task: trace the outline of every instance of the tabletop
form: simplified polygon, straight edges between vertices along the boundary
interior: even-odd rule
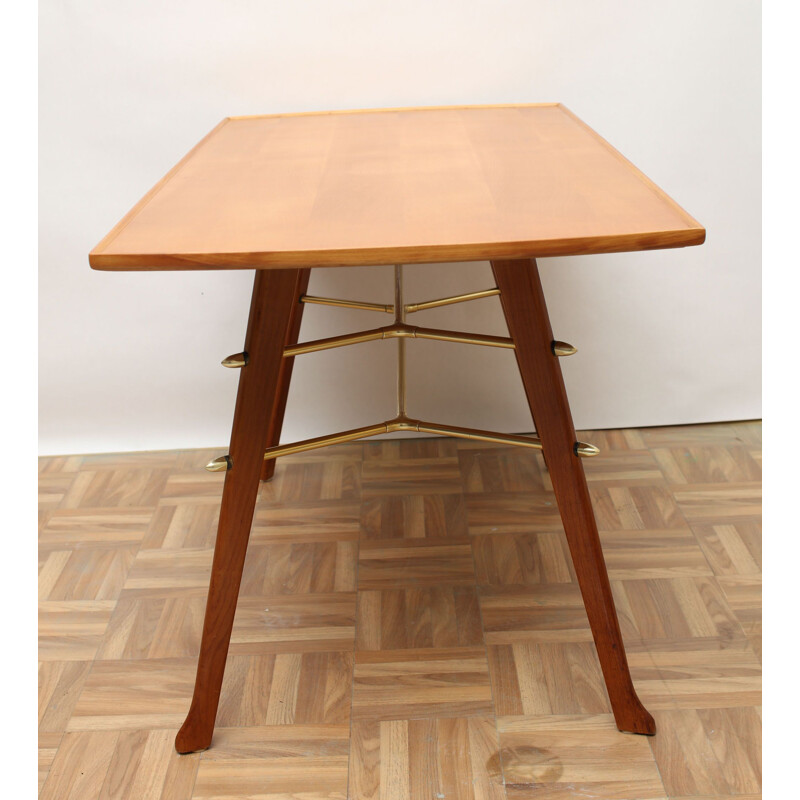
[[[608,143],[561,104],[545,104],[427,108],[231,117],[222,121],[146,194],[90,253],[90,266],[104,270],[274,268],[444,262],[617,252],[697,245],[704,241],[705,229]]]

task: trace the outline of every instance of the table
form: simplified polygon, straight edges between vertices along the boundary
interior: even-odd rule
[[[399,430],[448,435],[543,450],[617,725],[621,731],[655,734],[655,723],[636,695],[629,670],[582,463],[598,449],[577,441],[558,359],[576,351],[553,336],[535,258],[691,246],[704,242],[705,229],[636,168],[561,104],[541,104],[428,108],[233,117],[225,119],[156,184],[89,254],[90,266],[103,270],[255,269],[255,279],[243,351],[224,359],[224,366],[241,370],[228,454],[211,462],[206,469],[226,472],[194,693],[188,716],[175,741],[180,754],[206,749],[211,742],[259,480],[271,479],[278,456]],[[514,349],[537,436],[517,436],[419,420],[408,415],[405,400],[405,345],[415,337]],[[294,358],[305,353],[377,339],[397,339],[397,416],[358,428],[289,445],[279,444]],[[412,305],[403,300],[402,264],[489,260],[497,285],[486,290]],[[394,304],[365,303],[306,295],[311,268],[395,264]],[[409,316],[419,310],[498,294],[508,326],[508,338],[410,325]],[[378,310],[391,315],[391,324],[358,333],[299,343],[302,309],[312,303]]]

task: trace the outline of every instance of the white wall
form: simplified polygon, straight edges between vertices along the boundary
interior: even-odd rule
[[[354,108],[483,103],[561,101],[620,150],[708,228],[703,247],[645,253],[549,259],[540,262],[555,334],[580,348],[562,363],[578,428],[657,425],[760,417],[760,4],[754,0],[673,0],[669,4],[635,0],[459,0],[394,3],[366,0],[346,2],[209,0],[123,3],[94,0],[40,1],[40,451],[47,454],[226,445],[238,373],[219,367],[219,359],[242,348],[252,272],[104,273],[89,270],[86,254],[118,219],[201,137],[226,115]],[[430,342],[410,343],[410,413],[440,421],[516,432],[532,429],[511,352]],[[393,345],[380,342],[298,358],[284,433],[285,442],[382,419],[393,413]],[[409,299],[433,297],[492,286],[489,266],[483,263],[406,268]],[[314,271],[311,292],[373,300],[392,299],[390,268]],[[429,311],[425,325],[504,333],[497,300]],[[308,307],[302,337],[324,336],[374,324],[374,314]]]

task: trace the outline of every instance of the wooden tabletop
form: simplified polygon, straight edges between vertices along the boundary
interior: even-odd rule
[[[459,261],[631,251],[702,244],[706,235],[702,226],[590,128],[560,104],[452,107],[225,118],[121,220],[88,256],[94,269],[133,270],[325,266]]]

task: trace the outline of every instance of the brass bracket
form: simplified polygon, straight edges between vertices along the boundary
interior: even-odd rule
[[[426,339],[514,349],[513,338],[484,335],[407,325],[406,314],[437,307],[498,295],[500,291],[496,288],[418,303],[406,304],[403,299],[403,278],[402,265],[395,265],[394,304],[380,304],[304,295],[300,302],[382,312],[394,314],[394,324],[360,332],[299,343],[285,348],[283,354],[287,357],[381,339],[397,339],[398,348],[397,369],[397,416],[392,419],[370,425],[267,449],[264,455],[265,460],[394,432],[418,432],[542,450],[541,440],[537,437],[521,436],[421,421],[407,417],[406,411],[406,365],[405,340],[409,338]],[[206,469],[213,472],[230,470],[234,464],[227,454],[208,463]],[[554,356],[564,356],[576,353],[576,348],[564,342],[554,341],[550,345]],[[577,441],[574,446],[575,455],[588,457],[600,453],[595,446]],[[249,358],[244,352],[227,357],[222,363],[227,367],[244,367]]]
[[[514,349],[513,338],[482,335],[407,325],[405,317],[407,313],[501,294],[497,288],[412,304],[403,303],[403,265],[395,265],[395,293],[393,305],[366,303],[307,296],[301,299],[305,302],[348,307],[394,313],[394,324],[364,331],[301,343],[285,348],[283,356],[287,357],[370,341],[394,338],[398,340],[397,377],[397,416],[391,420],[267,449],[264,456],[266,460],[328,446],[395,432],[420,432],[531,448],[541,450],[542,444],[539,438],[514,435],[426,422],[409,418],[406,414],[406,387],[405,338],[420,338]],[[551,346],[554,355],[569,355],[577,350],[566,343],[554,341]],[[575,443],[575,453],[583,457],[598,454],[597,447],[583,443]]]

